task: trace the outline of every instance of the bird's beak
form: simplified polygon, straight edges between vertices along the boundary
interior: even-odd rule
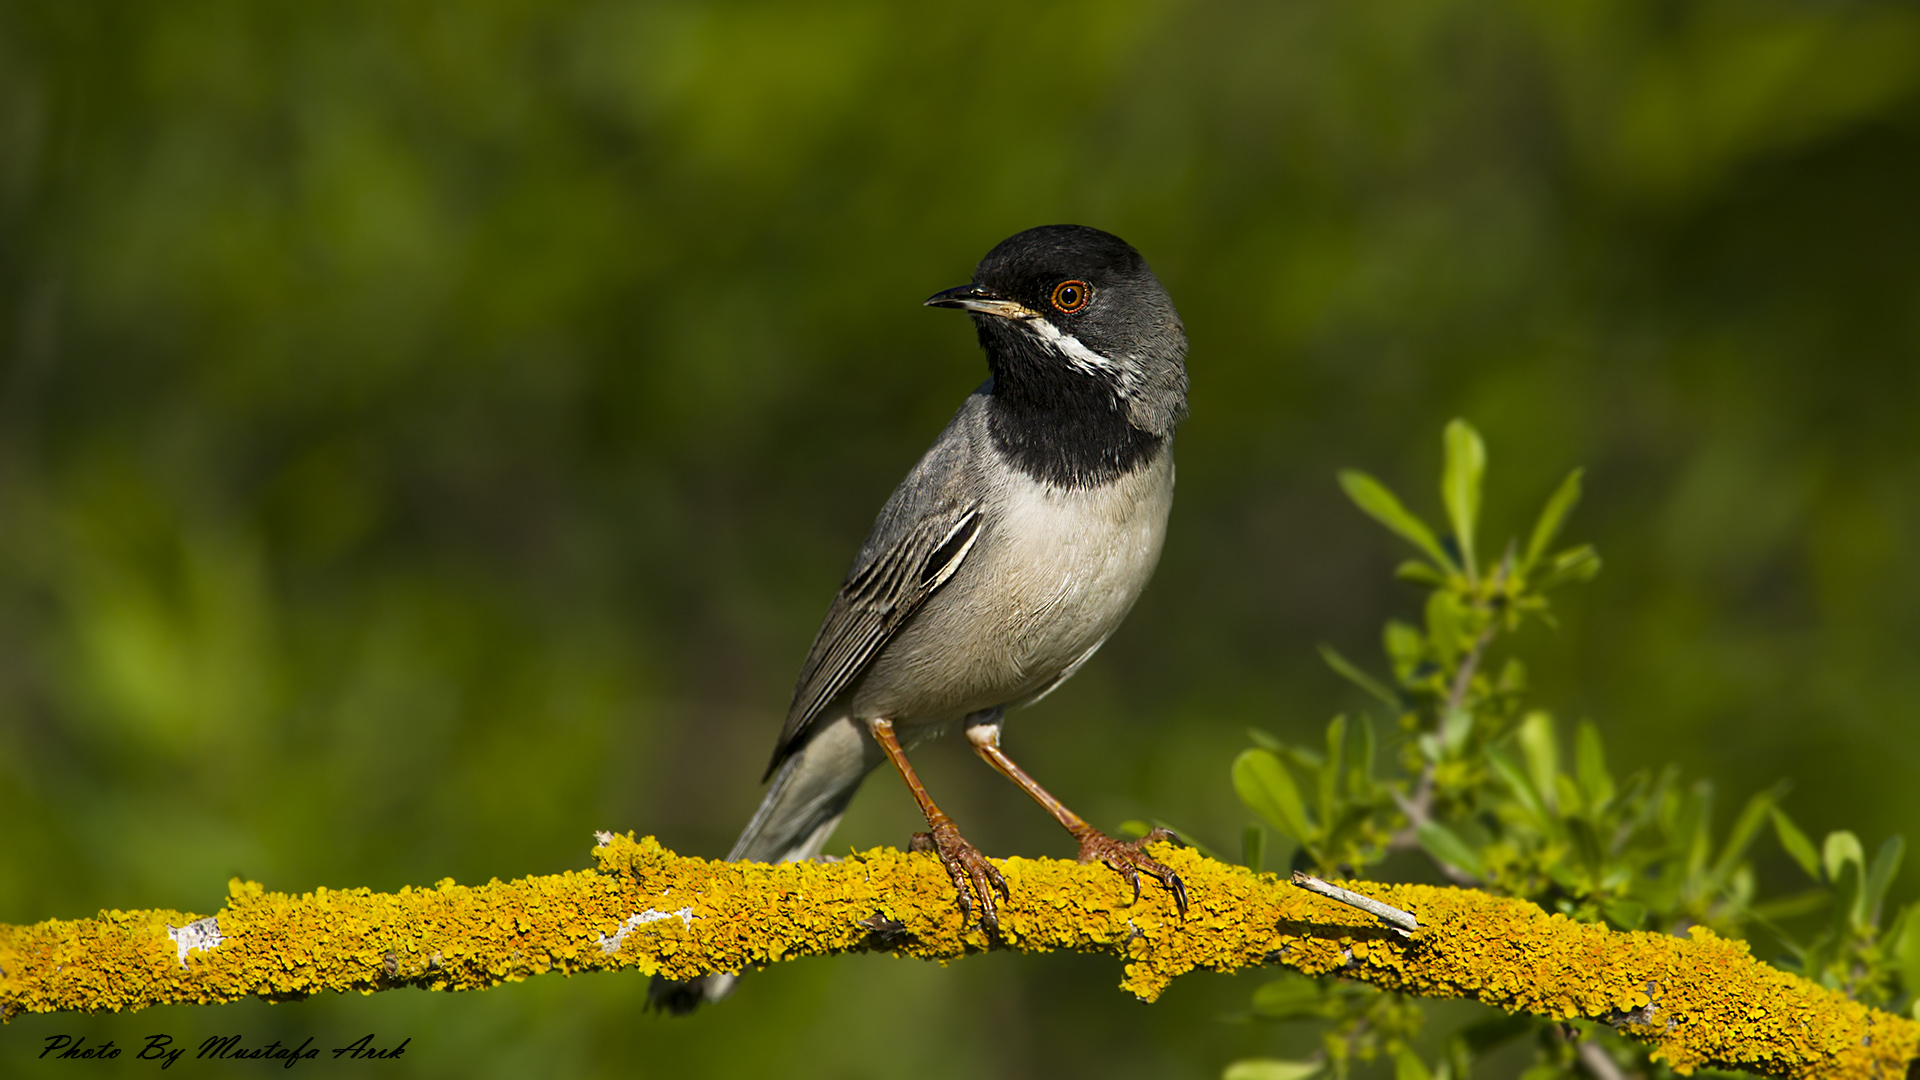
[[[1021,321],[1037,318],[1039,314],[1019,302],[1006,297],[983,285],[975,283],[945,290],[935,294],[924,302],[926,306],[957,309],[988,314]]]

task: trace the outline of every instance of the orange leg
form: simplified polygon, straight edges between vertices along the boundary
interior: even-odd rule
[[[915,834],[913,846],[914,851],[932,850],[938,854],[954,884],[963,916],[971,914],[971,896],[978,895],[981,925],[990,932],[997,929],[997,913],[992,892],[996,889],[1004,899],[1010,897],[1008,886],[1000,871],[976,848],[962,837],[951,818],[937,807],[909,763],[895,733],[892,721],[885,719],[867,720],[869,731],[909,788],[929,825],[929,833]]]
[[[982,723],[967,727],[967,737],[977,753],[989,764],[1021,788],[1057,819],[1079,843],[1079,862],[1102,861],[1120,873],[1134,889],[1136,902],[1140,894],[1139,874],[1141,870],[1158,880],[1171,891],[1178,909],[1183,915],[1188,907],[1184,883],[1173,870],[1145,854],[1145,844],[1159,840],[1178,840],[1169,830],[1156,829],[1137,841],[1125,842],[1114,840],[1090,825],[1044,789],[1007,756],[1000,746],[1000,724]]]

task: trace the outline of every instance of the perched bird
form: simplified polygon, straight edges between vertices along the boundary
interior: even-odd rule
[[[1005,710],[1036,702],[1073,674],[1113,633],[1143,590],[1159,559],[1175,482],[1171,440],[1186,411],[1185,335],[1171,299],[1139,253],[1118,237],[1086,226],[1056,225],[1025,230],[991,249],[968,284],[937,293],[924,303],[970,313],[991,372],[886,502],[827,613],[804,664],[768,769],[772,783],[728,859],[772,862],[818,855],[864,777],[884,761],[895,766],[929,823],[913,847],[936,852],[953,879],[961,909],[996,930],[995,890],[1007,897],[1006,880],[935,804],[907,761],[905,749],[958,723],[978,754],[1052,813],[1079,843],[1079,861],[1105,861],[1138,889],[1141,871],[1163,883],[1185,911],[1185,887],[1176,874],[1142,850],[1148,840],[1120,842],[1099,832],[1039,786],[1000,747]],[[656,981],[649,994],[656,1005],[678,1013],[727,994],[734,979],[722,973],[684,982]]]

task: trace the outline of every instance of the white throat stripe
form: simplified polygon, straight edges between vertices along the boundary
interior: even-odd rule
[[[1077,370],[1089,375],[1105,372],[1119,375],[1124,390],[1132,390],[1137,382],[1137,376],[1131,365],[1115,361],[1090,349],[1076,337],[1063,331],[1045,318],[1034,318],[1025,324],[1033,329],[1040,338],[1051,346]]]

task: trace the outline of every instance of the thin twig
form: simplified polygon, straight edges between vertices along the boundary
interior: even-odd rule
[[[1435,763],[1429,761],[1423,768],[1410,798],[1395,794],[1396,803],[1408,819],[1407,825],[1396,832],[1389,842],[1389,849],[1419,850],[1418,830],[1430,820],[1435,792]],[[1446,717],[1462,707],[1474,676],[1486,649],[1496,635],[1498,624],[1490,622],[1477,637],[1457,672],[1440,718],[1443,725]],[[1435,858],[1434,863],[1447,878],[1458,884],[1474,886],[1481,882],[1471,874]]]
[[[1363,911],[1382,921],[1405,937],[1421,927],[1412,913],[1388,905],[1356,892],[1329,883],[1299,871],[1294,871],[1290,879],[1294,885]]]
[[[1464,707],[1465,699],[1484,652],[1498,632],[1498,620],[1488,624],[1476,639],[1457,672],[1446,702],[1442,717]]]
[[[1428,761],[1417,780],[1411,797],[1395,794],[1395,802],[1408,819],[1408,824],[1393,835],[1388,842],[1388,850],[1415,850],[1419,848],[1418,829],[1430,820],[1435,790],[1435,764]],[[1439,716],[1440,723],[1444,725],[1446,717],[1463,707],[1472,682],[1487,648],[1497,634],[1499,623],[1496,616],[1477,636],[1456,673]],[[1459,869],[1435,860],[1443,874],[1457,883],[1470,886],[1480,884],[1477,878]],[[1499,589],[1508,577],[1512,563],[1511,549],[1496,573],[1494,588]]]
[[[1430,809],[1433,796],[1433,767],[1430,763],[1424,770],[1416,786],[1415,794],[1411,798],[1395,793],[1394,797],[1399,807],[1408,819],[1408,824],[1394,833],[1386,845],[1389,851],[1423,850],[1417,831],[1431,819]],[[1477,888],[1484,884],[1481,879],[1468,872],[1429,855],[1431,862],[1445,878],[1458,885]]]
[[[1589,1038],[1582,1038],[1576,1044],[1576,1053],[1581,1063],[1595,1080],[1628,1080],[1627,1075],[1611,1057],[1600,1043]]]
[[[1389,848],[1395,850],[1410,850],[1418,848],[1417,829],[1429,821],[1434,790],[1435,767],[1430,761],[1424,768],[1416,782],[1413,794],[1409,796],[1394,792],[1393,796],[1399,808],[1408,818],[1408,824],[1394,834],[1389,843]]]
[[[1496,609],[1487,625],[1477,637],[1456,673],[1441,718],[1463,707],[1474,677],[1486,649],[1496,635],[1500,624],[1499,615]],[[1514,555],[1511,544],[1494,577],[1491,591],[1497,595],[1503,590],[1511,572]],[[1478,606],[1485,607],[1483,601]]]

